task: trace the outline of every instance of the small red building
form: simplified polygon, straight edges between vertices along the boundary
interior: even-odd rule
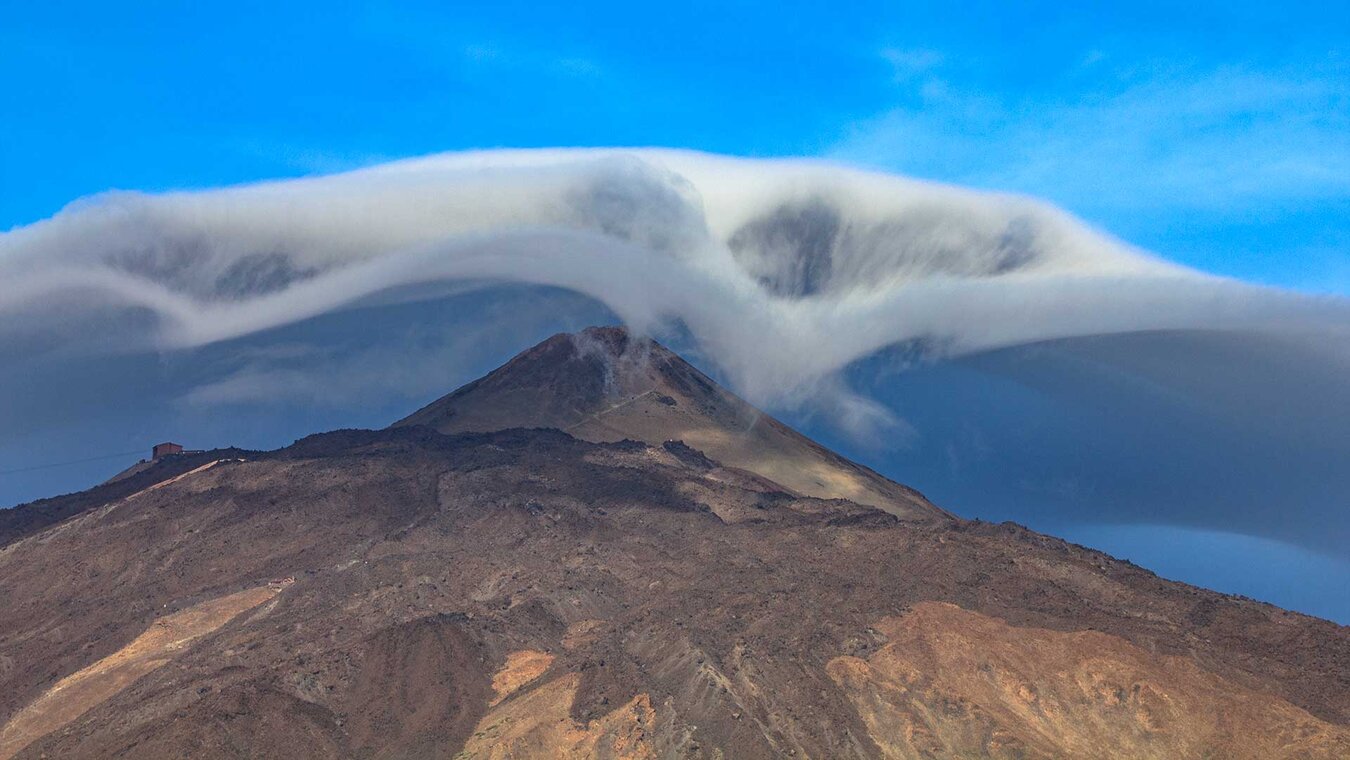
[[[156,460],[168,455],[183,453],[183,446],[179,444],[170,442],[164,442],[153,446],[152,451],[152,459]]]

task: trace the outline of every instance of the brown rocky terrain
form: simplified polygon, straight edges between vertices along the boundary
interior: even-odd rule
[[[955,519],[912,491],[822,449],[740,401],[657,345],[605,330],[555,338],[389,430],[326,432],[272,453],[241,453],[140,473],[134,491],[123,482],[33,506],[40,514],[0,540],[0,758],[73,757],[976,757],[1337,758],[1350,756],[1350,628],[1165,580],[1123,561],[1020,528]],[[794,459],[790,479],[765,450]]]
[[[637,440],[656,445],[678,440],[724,466],[754,473],[798,495],[845,499],[880,508],[907,519],[928,520],[947,516],[915,491],[835,454],[735,396],[678,356],[651,340],[632,340],[621,328],[592,328],[575,335],[558,335],[524,352],[499,369],[414,413],[394,426],[427,426],[445,433],[481,432],[520,427],[547,427],[563,430],[577,438],[595,442]]]

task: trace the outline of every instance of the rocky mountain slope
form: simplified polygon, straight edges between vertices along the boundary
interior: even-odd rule
[[[446,433],[494,431],[514,427],[551,427],[592,442],[639,440],[655,445],[678,440],[726,466],[753,473],[802,496],[846,499],[885,510],[909,520],[941,520],[948,516],[913,490],[893,482],[822,447],[724,389],[686,361],[654,341],[631,339],[622,328],[591,328],[574,335],[558,335],[518,355],[501,368],[399,421],[396,426],[427,426]]]
[[[1014,526],[960,520],[764,417],[655,344],[605,330],[554,338],[388,430],[326,432],[274,452],[227,456],[126,487],[53,499],[39,508],[54,520],[0,538],[0,759],[48,757],[978,757],[1333,758],[1350,756],[1350,628],[1164,580],[1125,562]]]

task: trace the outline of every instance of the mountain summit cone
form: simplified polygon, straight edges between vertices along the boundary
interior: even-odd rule
[[[496,370],[415,412],[394,426],[427,426],[444,433],[487,432],[516,427],[553,427],[590,442],[611,442],[627,439],[660,445],[667,441],[680,441],[724,465],[760,476],[796,495],[830,499],[836,498],[876,507],[908,520],[942,520],[950,517],[914,490],[894,482],[823,447],[725,389],[695,367],[654,340],[632,335],[622,327],[593,327],[574,334],[560,333],[525,351]]]

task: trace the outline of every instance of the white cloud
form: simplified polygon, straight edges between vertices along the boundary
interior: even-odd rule
[[[221,369],[177,399],[179,406],[209,409],[215,407],[316,408],[345,409],[359,407],[373,399],[422,400],[446,391],[447,384],[466,382],[473,378],[465,373],[496,356],[500,346],[523,347],[557,314],[579,311],[576,297],[555,293],[535,294],[527,299],[500,295],[452,323],[384,325],[363,341],[323,342],[323,336],[312,336],[320,343],[286,342],[249,345],[245,340],[231,346]]]
[[[847,365],[883,347],[904,342],[947,356],[1054,338],[1160,329],[1298,331],[1344,329],[1350,304],[1243,286],[1173,266],[1092,231],[1061,212],[1029,199],[980,193],[807,162],[754,162],[676,151],[503,151],[441,155],[331,176],[192,193],[110,195],[84,201],[48,220],[0,236],[0,342],[56,332],[56,340],[96,340],[126,349],[192,347],[270,329],[381,297],[420,297],[501,282],[554,286],[593,297],[638,329],[658,331],[680,323],[739,390],[761,404],[798,404]],[[836,394],[833,402],[862,428],[876,420],[875,409]],[[244,394],[260,380],[257,373],[226,381],[215,394]],[[109,319],[124,312],[153,319]]]

